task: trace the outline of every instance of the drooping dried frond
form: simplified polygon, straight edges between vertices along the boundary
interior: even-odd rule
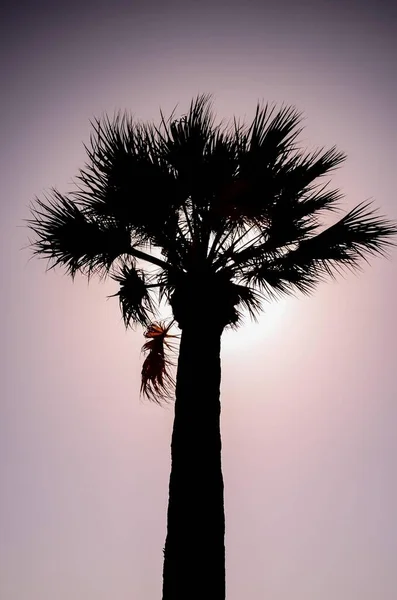
[[[150,325],[145,332],[145,336],[148,340],[143,346],[142,351],[147,354],[142,367],[141,389],[141,393],[149,399],[157,403],[161,403],[161,401],[168,401],[174,397],[175,380],[171,372],[175,366],[172,355],[175,351],[175,345],[172,340],[180,337],[169,333],[174,322],[166,323],[162,321]]]

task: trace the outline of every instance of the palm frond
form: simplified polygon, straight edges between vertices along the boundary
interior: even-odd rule
[[[138,269],[130,262],[125,262],[111,277],[120,284],[119,292],[109,297],[118,297],[123,319],[126,327],[132,326],[136,324],[140,324],[146,327],[151,323],[155,313],[155,309],[153,301],[149,291],[148,278],[142,270]]]
[[[334,148],[327,150],[320,150],[307,154],[300,151],[294,142],[301,130],[297,127],[302,117],[293,107],[280,109],[276,114],[267,105],[263,108],[258,107],[254,120],[247,132],[243,134],[238,130],[234,141],[237,159],[236,175],[226,183],[219,197],[221,209],[226,217],[222,226],[225,234],[216,236],[211,251],[212,256],[216,253],[221,254],[225,249],[225,242],[229,242],[231,237],[235,237],[235,231],[242,223],[253,224],[263,231],[263,239],[272,239],[272,244],[281,245],[295,239],[296,234],[301,237],[311,231],[318,212],[326,207],[332,209],[333,198],[330,194],[320,197],[318,190],[319,184],[313,183],[336,168],[346,157]],[[228,244],[227,256],[233,254],[237,249],[235,244]],[[224,265],[225,255],[220,260]]]
[[[176,176],[181,186],[185,199],[192,199],[194,207],[203,206],[208,200],[206,196],[209,190],[213,193],[213,187],[225,176],[224,171],[230,169],[230,154],[228,146],[226,133],[220,131],[220,125],[214,126],[215,117],[212,108],[212,100],[210,95],[199,95],[192,102],[187,113],[183,118],[166,121],[163,116],[162,127],[156,129],[159,146],[159,150]],[[192,228],[197,228],[197,215],[193,215]]]
[[[268,220],[270,211],[275,201],[280,195],[280,182],[277,177],[281,167],[295,148],[294,142],[300,131],[298,125],[302,117],[293,107],[284,107],[277,111],[268,105],[262,106],[258,104],[253,121],[247,129],[235,123],[234,130],[227,140],[229,160],[232,169],[222,183],[222,187],[217,190],[211,203],[211,211],[214,223],[219,226],[210,252],[211,256],[223,250],[225,242],[245,223],[263,225],[263,220]],[[222,234],[218,233],[221,228]]]
[[[297,192],[299,193],[315,180],[329,174],[341,165],[346,159],[346,155],[334,146],[328,149],[321,148],[309,153],[302,152],[301,150],[295,152],[289,157],[284,159],[281,164],[277,174],[281,181],[280,190],[288,190],[293,197]]]
[[[354,270],[359,269],[362,259],[366,261],[370,255],[385,255],[388,248],[395,245],[394,237],[397,233],[397,225],[381,216],[377,215],[377,211],[373,209],[371,203],[361,203],[336,223],[315,236],[301,241],[295,248],[283,253],[264,254],[262,259],[249,260],[243,269],[243,280],[258,285],[269,294],[286,294],[293,293],[295,289],[305,293],[311,293],[316,285],[327,276],[333,277],[345,269]]]
[[[59,265],[64,266],[68,274],[74,277],[78,270],[90,277],[93,273],[107,273],[116,259],[124,254],[128,254],[131,248],[129,230],[110,220],[96,219],[94,215],[88,215],[77,203],[62,195],[54,189],[51,196],[46,198],[46,203],[38,199],[31,209],[32,219],[28,219],[28,225],[37,237],[32,244],[34,254],[49,260],[49,269]]]
[[[329,182],[322,185],[316,184],[307,187],[302,194],[297,193],[297,201],[294,206],[294,213],[297,218],[307,219],[314,223],[319,223],[319,216],[326,212],[330,213],[334,212],[340,208],[340,201],[343,197],[343,194],[337,189],[329,189]]]
[[[263,303],[265,299],[263,295],[260,291],[256,290],[248,285],[242,285],[235,282],[231,282],[231,287],[230,296],[236,299],[234,307],[235,315],[235,319],[229,324],[233,328],[237,328],[242,324],[244,316],[244,311],[248,312],[249,317],[254,321],[256,321],[263,307]]]
[[[244,142],[243,146],[246,154],[247,150],[258,157],[261,161],[263,165],[268,165],[275,164],[280,157],[294,148],[293,144],[301,131],[298,127],[302,120],[302,114],[297,111],[294,107],[288,106],[282,106],[277,112],[275,106],[271,106],[267,103],[263,104],[258,103],[253,121],[242,138]]]
[[[155,323],[151,323],[148,327],[144,334],[148,341],[143,346],[142,351],[147,354],[142,367],[141,394],[155,402],[168,401],[174,397],[175,380],[172,373],[175,363],[170,355],[175,352],[175,346],[171,340],[180,336],[169,334],[170,330],[174,323],[173,320],[167,324],[163,321]]]
[[[396,224],[391,221],[386,220],[370,202],[362,202],[350,211],[336,223],[315,236],[302,242],[296,251],[303,256],[312,256],[321,261],[336,261],[345,263],[355,267],[358,261],[372,255],[385,255],[387,248],[396,244],[392,239],[397,232]]]
[[[226,265],[228,261],[232,261],[235,267],[251,259],[262,256],[266,252],[271,252],[289,244],[301,241],[316,230],[320,223],[320,215],[324,212],[334,212],[339,206],[339,201],[343,197],[339,190],[328,190],[328,182],[324,185],[312,185],[305,190],[297,191],[295,196],[276,196],[272,205],[268,207],[262,218],[257,220],[249,227],[241,226],[241,230],[257,232],[252,238],[255,242],[240,244],[240,238],[235,235],[237,228],[231,232],[229,231],[219,240],[217,265]],[[224,242],[232,240],[228,246],[224,248]]]
[[[107,116],[92,123],[94,132],[91,137],[90,144],[86,149],[89,160],[78,176],[79,186],[76,196],[93,214],[114,218],[118,222],[128,226],[137,240],[147,240],[161,245],[176,233],[178,220],[178,210],[182,201],[180,186],[165,158],[159,149],[154,130],[150,124],[145,125],[133,122],[127,115],[118,115],[111,121]]]

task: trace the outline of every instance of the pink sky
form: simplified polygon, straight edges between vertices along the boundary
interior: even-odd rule
[[[45,265],[22,250],[29,232],[20,226],[31,200],[53,185],[65,192],[85,159],[83,143],[88,141],[90,118],[125,107],[141,119],[158,119],[160,105],[168,113],[179,101],[182,111],[197,92],[213,92],[219,117],[251,116],[258,99],[294,104],[306,114],[302,143],[309,147],[337,145],[349,158],[332,180],[346,193],[346,209],[371,197],[390,218],[397,218],[395,182],[396,154],[395,10],[383,2],[376,5],[276,2],[277,9],[253,0],[245,3],[189,2],[158,7],[154,3],[96,2],[53,11],[42,4],[29,12],[21,3],[3,19],[2,47],[1,196],[2,333],[0,447],[0,596],[2,600],[158,600],[161,596],[162,551],[165,534],[172,411],[139,400],[142,331],[125,333],[116,300],[107,298],[115,286],[77,279],[74,284],[60,272],[44,273]],[[286,300],[280,308],[269,307],[256,330],[251,326],[225,336],[223,346],[223,454],[227,527],[227,600],[395,600],[397,587],[397,502],[396,253],[389,261],[376,259],[359,277],[353,276],[319,287],[316,296]]]

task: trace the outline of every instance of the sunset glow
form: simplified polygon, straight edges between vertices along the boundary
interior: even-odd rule
[[[336,146],[347,154],[347,161],[333,176],[331,185],[343,191],[342,212],[371,197],[390,219],[397,219],[396,188],[396,5],[390,2],[260,1],[111,2],[90,0],[78,3],[15,3],[3,11],[1,123],[2,356],[0,422],[0,600],[159,600],[165,532],[173,406],[156,407],[139,396],[143,330],[125,331],[112,282],[69,280],[60,268],[45,273],[45,262],[30,259],[26,226],[29,202],[54,186],[66,193],[86,158],[83,144],[89,142],[91,118],[127,109],[138,120],[159,122],[159,111],[183,113],[196,93],[212,93],[218,118],[250,120],[258,100],[294,105],[304,113],[303,148]],[[227,600],[395,600],[397,587],[397,507],[396,250],[389,259],[373,259],[358,277],[350,274],[320,285],[313,297],[299,296],[265,304],[257,326],[249,321],[238,331],[226,331],[222,341],[222,427],[225,488]]]

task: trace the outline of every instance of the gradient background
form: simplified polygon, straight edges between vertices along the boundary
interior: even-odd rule
[[[38,3],[1,9],[1,311],[2,317],[0,455],[1,483],[0,600],[155,600],[161,597],[162,553],[165,535],[172,408],[162,409],[138,399],[142,331],[125,333],[116,300],[105,298],[117,288],[77,278],[74,284],[59,271],[45,274],[45,263],[30,259],[24,247],[29,232],[21,226],[31,200],[53,185],[65,192],[85,159],[83,143],[89,141],[90,118],[125,107],[140,119],[158,119],[160,106],[168,113],[179,101],[182,112],[196,93],[213,92],[219,117],[251,117],[258,99],[294,104],[307,115],[302,140],[308,147],[337,144],[349,157],[332,181],[346,193],[346,208],[373,197],[386,215],[397,219],[395,176],[396,162],[396,10],[386,3],[314,2],[202,2],[145,2]],[[358,277],[353,276],[319,287],[316,297],[291,299],[267,308],[259,327],[248,326],[223,338],[223,428],[227,526],[227,600],[395,600],[397,588],[397,506],[396,255],[389,261],[377,260]]]

